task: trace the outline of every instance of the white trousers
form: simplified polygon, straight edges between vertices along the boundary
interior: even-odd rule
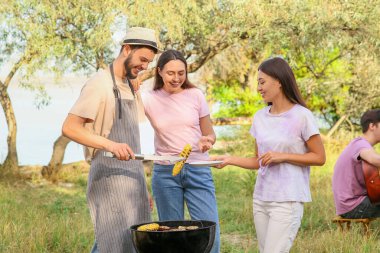
[[[300,226],[303,214],[303,202],[272,202],[262,201],[254,199],[253,202],[253,210],[254,222],[258,240],[260,253],[278,253],[289,252]]]

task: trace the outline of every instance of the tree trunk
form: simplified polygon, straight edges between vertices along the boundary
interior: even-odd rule
[[[5,116],[8,129],[7,141],[8,153],[4,162],[1,167],[0,175],[13,174],[18,174],[18,158],[16,146],[17,128],[16,120],[14,112],[10,98],[6,88],[6,86],[0,86],[0,102],[2,106]]]
[[[326,137],[329,138],[331,138],[332,135],[339,127],[347,118],[347,115],[343,115],[328,132]]]
[[[53,153],[51,159],[48,165],[43,167],[41,172],[43,177],[54,182],[57,178],[57,175],[59,171],[62,167],[62,163],[64,158],[64,154],[68,143],[72,140],[62,135],[57,138],[58,139],[54,142]]]

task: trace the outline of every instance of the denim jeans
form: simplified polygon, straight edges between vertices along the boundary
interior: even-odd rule
[[[99,253],[99,250],[98,250],[96,241],[95,241],[93,246],[91,250],[91,253]]]
[[[344,218],[371,218],[380,217],[380,205],[375,205],[371,203],[368,197],[366,197],[359,205],[352,210],[346,213],[341,215]]]
[[[184,203],[186,205],[192,220],[208,220],[216,222],[216,232],[214,244],[211,253],[219,253],[220,249],[220,231],[218,219],[218,215],[214,184],[210,168],[208,167],[196,167],[185,164],[180,173],[176,176],[172,176],[173,165],[161,165],[155,164],[152,179],[152,187],[153,195],[157,208],[160,221],[171,220],[184,220]]]

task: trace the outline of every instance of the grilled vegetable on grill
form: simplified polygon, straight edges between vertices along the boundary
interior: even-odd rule
[[[159,228],[160,227],[159,224],[155,223],[149,223],[151,224],[146,224],[138,227],[137,230],[140,231],[157,231]]]
[[[176,227],[162,226],[156,223],[152,223],[148,224],[142,225],[137,228],[138,231],[182,231],[191,230],[195,230],[199,228],[198,226],[180,226]]]
[[[183,161],[182,161],[175,163],[174,167],[173,168],[172,175],[175,176],[179,174],[184,165],[192,150],[192,148],[190,144],[187,144],[182,151],[179,156],[182,157],[187,158]]]

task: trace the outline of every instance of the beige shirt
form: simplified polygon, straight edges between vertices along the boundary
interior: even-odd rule
[[[90,132],[107,138],[110,133],[115,117],[115,97],[113,91],[113,82],[109,68],[99,70],[94,76],[87,81],[82,89],[79,97],[72,108],[69,113],[76,115],[80,117],[93,120],[93,123],[86,123],[85,126]],[[116,83],[121,95],[121,99],[126,99],[133,100],[134,98],[132,93],[127,83],[125,83],[119,78],[115,77]],[[137,91],[136,98],[139,120],[142,120],[144,116],[144,111],[140,94]],[[84,147],[84,153],[86,161],[90,162],[98,150],[90,147]]]

